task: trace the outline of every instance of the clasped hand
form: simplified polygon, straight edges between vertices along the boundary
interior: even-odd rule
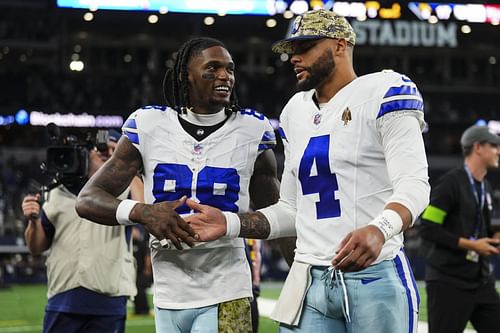
[[[131,220],[135,221],[143,225],[146,231],[147,231],[161,241],[168,238],[176,248],[182,250],[181,242],[185,243],[192,248],[198,239],[194,231],[189,224],[179,216],[179,214],[174,210],[185,203],[187,197],[183,197],[175,201],[168,201],[152,204],[137,204],[132,210],[130,214]]]

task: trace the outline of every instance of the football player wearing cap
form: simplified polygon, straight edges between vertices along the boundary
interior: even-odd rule
[[[318,10],[308,12],[296,18],[288,37],[274,44],[273,52],[290,54],[300,91],[291,98],[281,114],[281,132],[285,147],[285,162],[279,203],[250,214],[221,214],[215,209],[188,201],[188,205],[202,213],[190,218],[191,225],[203,240],[214,239],[238,228],[240,237],[272,238],[297,234],[295,259],[272,317],[281,323],[281,332],[333,332],[398,333],[417,332],[418,294],[409,263],[402,250],[403,234],[429,203],[428,169],[421,130],[424,126],[423,100],[415,84],[407,76],[391,71],[380,72],[358,77],[353,68],[354,31],[346,19],[329,11]]]
[[[425,277],[426,281],[429,333],[462,333],[469,319],[479,333],[498,332],[500,325],[500,299],[495,287],[495,279],[489,259],[490,255],[499,255],[500,233],[493,233],[491,219],[493,208],[492,189],[485,177],[488,170],[499,166],[500,144],[500,137],[489,130],[487,126],[471,126],[462,134],[461,141],[464,158],[464,165],[445,173],[432,190],[430,204],[426,209],[422,217],[422,237],[431,243],[431,247],[427,254]]]
[[[235,213],[249,211],[250,199],[256,208],[264,207],[278,201],[279,185],[276,174],[276,162],[272,149],[275,144],[275,134],[267,118],[254,110],[239,108],[235,92],[235,66],[232,57],[222,42],[211,38],[193,38],[182,45],[173,60],[174,66],[166,70],[164,89],[168,106],[147,106],[133,112],[123,126],[124,136],[119,140],[115,153],[99,172],[87,184],[80,194],[76,210],[82,215],[101,224],[142,224],[152,236],[150,241],[154,284],[155,323],[157,332],[166,333],[202,332],[206,333],[229,332],[252,333],[249,299],[252,295],[252,282],[243,239],[227,238],[214,242],[195,245],[194,231],[181,217],[192,212],[183,202],[188,197],[205,204],[210,204],[224,211]],[[119,201],[115,197],[139,170],[144,181],[145,204],[130,200]]]

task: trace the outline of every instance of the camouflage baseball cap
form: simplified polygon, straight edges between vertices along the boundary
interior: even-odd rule
[[[321,9],[317,10],[309,11],[301,15],[296,17],[286,38],[282,40],[275,42],[272,47],[272,51],[276,53],[285,53],[289,54],[293,53],[293,41],[298,40],[312,39],[329,38],[339,39],[343,38],[348,42],[353,45],[355,44],[356,35],[353,29],[345,17],[338,15],[331,11]]]

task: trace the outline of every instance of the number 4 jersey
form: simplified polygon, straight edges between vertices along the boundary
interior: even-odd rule
[[[201,141],[197,141],[184,130],[179,121],[177,112],[167,107],[149,106],[135,111],[124,124],[123,133],[133,144],[141,154],[143,165],[144,194],[146,203],[153,203],[176,200],[185,195],[203,204],[214,206],[224,211],[243,212],[249,210],[249,185],[256,159],[261,151],[273,148],[276,142],[273,129],[267,119],[261,114],[248,109],[231,114],[223,126]],[[186,246],[183,251],[162,249],[157,240],[152,236],[151,246],[155,287],[155,305],[161,308],[174,309],[181,309],[205,306],[252,295],[250,272],[245,256],[243,239],[224,239],[190,248]],[[176,210],[181,214],[191,213],[188,207],[184,205]]]
[[[296,211],[297,246],[295,260],[315,265],[330,265],[342,239],[350,232],[366,225],[382,212],[387,202],[397,202],[407,207],[415,219],[425,207],[414,203],[419,200],[425,205],[426,198],[415,200],[407,189],[409,184],[418,184],[423,187],[427,186],[427,164],[421,130],[424,126],[422,97],[414,83],[405,76],[394,72],[380,72],[359,77],[340,90],[330,101],[318,108],[313,100],[314,90],[296,93],[286,105],[281,116],[281,133],[285,146],[285,165],[281,186],[280,201],[277,208],[284,203]],[[403,245],[403,238],[401,233],[387,241],[377,261],[392,259]],[[266,214],[266,208],[263,212],[269,219],[274,214]],[[415,185],[415,193],[420,193]]]

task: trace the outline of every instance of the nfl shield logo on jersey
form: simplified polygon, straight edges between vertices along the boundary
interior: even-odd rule
[[[193,150],[194,154],[198,155],[202,153],[203,149],[203,146],[201,144],[197,143],[196,145],[195,143]]]
[[[320,113],[317,113],[314,115],[313,122],[315,125],[319,125],[321,122],[321,117],[322,117]]]

